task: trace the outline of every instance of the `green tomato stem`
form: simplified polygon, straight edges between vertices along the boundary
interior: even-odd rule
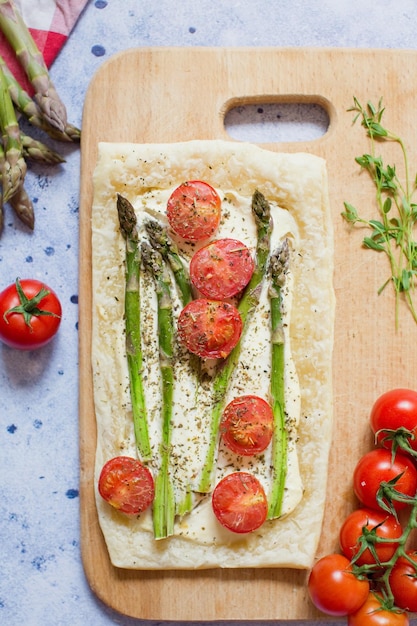
[[[17,293],[19,297],[20,304],[6,311],[3,315],[5,322],[8,323],[7,317],[13,313],[19,313],[23,316],[25,323],[28,327],[31,327],[31,318],[34,316],[45,316],[60,317],[60,316],[50,311],[38,308],[41,301],[50,294],[50,291],[42,287],[36,295],[29,299],[24,292],[18,278],[17,277],[15,284]]]

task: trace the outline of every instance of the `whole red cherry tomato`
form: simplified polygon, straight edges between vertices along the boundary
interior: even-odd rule
[[[399,539],[402,534],[402,529],[401,525],[393,515],[383,511],[374,510],[370,508],[361,508],[352,512],[345,520],[340,530],[339,536],[340,544],[343,554],[351,560],[356,555],[363,545],[360,540],[368,534],[384,539],[382,542],[371,542],[375,550],[377,557],[377,562],[368,547],[362,553],[355,561],[356,565],[382,563],[389,561],[398,546],[398,542],[388,542],[389,539]]]
[[[311,570],[308,581],[308,591],[313,604],[324,613],[335,616],[344,616],[357,611],[366,600],[369,593],[369,582],[358,578],[353,574],[349,559],[340,554],[331,554],[321,558]]]
[[[391,450],[395,436],[388,431],[394,431],[398,429],[405,429],[410,432],[410,436],[406,440],[410,447],[417,452],[417,391],[409,389],[398,388],[389,391],[381,395],[376,401],[371,409],[370,420],[371,427],[376,436],[379,444]]]
[[[358,498],[365,506],[376,509],[380,509],[377,499],[377,493],[382,482],[388,482],[394,479],[399,478],[393,487],[406,496],[411,498],[415,497],[417,490],[417,470],[411,458],[398,452],[393,461],[391,451],[383,448],[378,448],[367,453],[360,459],[354,470],[353,481],[354,492]],[[396,511],[403,509],[407,504],[403,502],[393,501],[393,506]]]
[[[406,613],[402,613],[397,610],[391,610],[384,608],[382,598],[377,594],[371,592],[366,600],[358,610],[348,616],[348,626],[409,626],[409,620]]]
[[[48,343],[56,334],[60,325],[62,312],[61,305],[57,295],[52,289],[40,281],[32,279],[17,279],[15,283],[9,286],[0,293],[0,340],[11,347],[23,350],[30,350],[42,347]]]
[[[396,606],[411,612],[417,612],[417,551],[409,551],[406,553],[408,558],[400,557],[395,564],[391,572],[389,580]]]

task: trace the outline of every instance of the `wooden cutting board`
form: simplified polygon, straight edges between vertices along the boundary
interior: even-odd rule
[[[141,48],[119,53],[103,65],[92,80],[85,101],[82,135],[80,230],[80,388],[81,534],[83,563],[89,583],[99,598],[115,610],[133,617],[152,620],[241,620],[317,619],[322,616],[309,604],[306,588],[306,572],[290,570],[219,570],[191,572],[155,572],[118,570],[111,566],[97,520],[93,494],[93,472],[95,448],[95,423],[90,362],[91,316],[91,270],[90,217],[92,198],[92,174],[96,159],[98,141],[169,142],[197,139],[229,139],[224,127],[225,113],[238,104],[286,102],[317,103],[326,109],[330,120],[329,131],[317,141],[263,146],[276,151],[308,151],[327,159],[335,238],[335,288],[337,300],[334,355],[334,442],[331,454],[326,512],[318,556],[337,549],[339,525],[355,505],[351,489],[351,475],[358,458],[373,445],[367,419],[373,402],[379,394],[393,387],[416,387],[417,327],[404,307],[400,309],[400,329],[395,333],[393,297],[388,288],[380,297],[376,292],[389,274],[384,256],[361,248],[362,232],[350,230],[340,215],[346,199],[370,217],[376,217],[373,186],[366,174],[360,174],[354,158],[370,150],[363,128],[352,124],[353,115],[347,111],[356,95],[360,102],[385,100],[385,124],[407,140],[414,177],[417,167],[417,83],[416,78],[417,52],[384,50],[246,48]],[[400,154],[384,149],[384,156],[391,164],[400,160]]]

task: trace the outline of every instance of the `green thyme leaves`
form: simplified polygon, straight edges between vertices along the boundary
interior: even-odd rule
[[[405,302],[413,318],[417,323],[417,312],[414,304],[415,290],[417,283],[417,244],[415,231],[417,219],[417,203],[412,201],[417,185],[417,177],[411,181],[407,150],[401,138],[383,126],[382,121],[384,110],[381,99],[376,107],[370,101],[363,107],[355,97],[354,104],[349,110],[356,114],[352,123],[360,121],[370,141],[370,152],[357,157],[355,160],[363,171],[367,171],[375,187],[375,196],[378,212],[377,219],[368,219],[361,217],[357,209],[350,203],[344,202],[344,210],[341,215],[349,223],[369,230],[362,242],[364,247],[385,254],[389,261],[390,275],[378,291],[379,295],[389,283],[393,286],[396,298],[395,323],[398,329],[398,314],[400,300]],[[385,163],[383,158],[377,151],[386,142],[395,143],[399,147],[402,159],[403,181],[399,176],[395,165]]]

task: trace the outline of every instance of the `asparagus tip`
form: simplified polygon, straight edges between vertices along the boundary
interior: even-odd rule
[[[127,198],[118,193],[117,194],[117,208],[120,228],[124,237],[133,239],[137,240],[137,233],[136,229],[137,221],[136,215],[134,209],[132,205]]]

